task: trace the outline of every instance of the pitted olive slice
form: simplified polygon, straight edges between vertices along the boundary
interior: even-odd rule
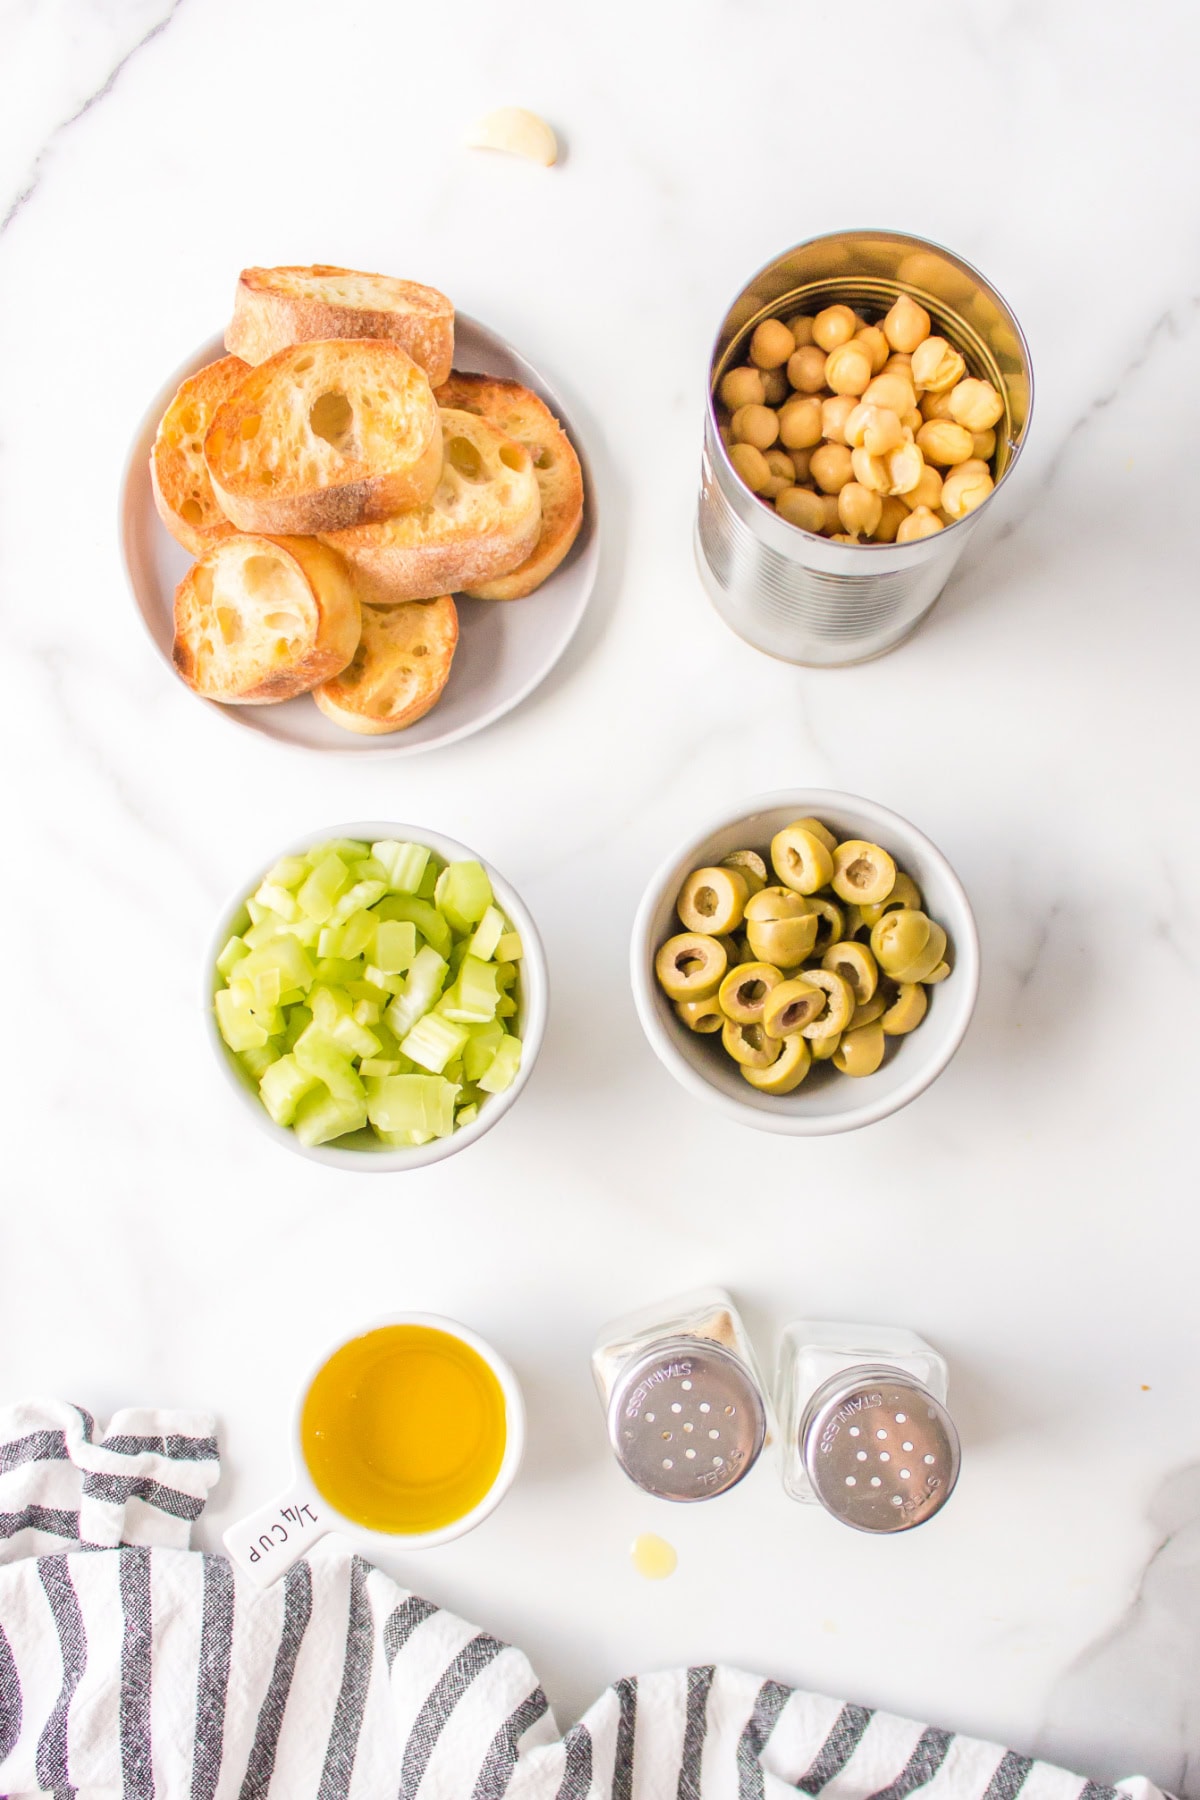
[[[863,908],[854,903],[843,906],[843,925],[842,938],[846,940],[869,937],[870,928],[863,915]]]
[[[676,911],[686,930],[717,937],[735,930],[741,922],[748,892],[746,880],[739,871],[718,867],[705,867],[692,872],[685,881],[677,899]]]
[[[805,830],[818,839],[832,855],[838,841],[834,833],[820,820],[811,817],[807,817],[794,822],[797,827]]]
[[[922,912],[910,908],[887,913],[871,928],[870,945],[877,962],[884,972],[899,979],[901,972],[919,957],[929,942],[933,922]]]
[[[832,901],[822,896],[809,896],[809,907],[818,914],[818,929],[813,954],[821,956],[844,936],[844,909]]]
[[[836,1067],[844,1074],[855,1077],[867,1076],[876,1072],[882,1062],[885,1045],[884,1032],[881,1022],[875,1022],[844,1033],[833,1059]]]
[[[943,960],[931,973],[924,977],[923,986],[936,985],[947,978],[951,971],[948,963]]]
[[[831,1061],[835,1055],[841,1040],[841,1034],[835,1033],[824,1039],[804,1040],[809,1042],[810,1052],[813,1062]]]
[[[896,910],[902,907],[920,911],[923,906],[921,894],[915,882],[906,873],[898,872],[893,888],[884,901],[862,906],[860,910],[863,921],[871,928],[886,911]]]
[[[701,1034],[712,1034],[720,1031],[725,1021],[716,996],[705,999],[676,1003],[675,1010],[678,1017],[692,1031]]]
[[[822,962],[822,968],[841,974],[849,983],[853,990],[857,1007],[871,1000],[878,982],[878,968],[874,957],[866,945],[850,942],[835,945],[826,952]]]
[[[889,896],[896,879],[896,866],[890,855],[878,846],[862,840],[849,840],[838,845],[833,853],[832,887],[839,898],[862,906],[881,902]]]
[[[779,880],[789,888],[804,895],[813,894],[830,882],[833,874],[833,861],[830,852],[816,836],[800,825],[790,825],[776,834],[771,843],[771,861]]]
[[[826,1007],[827,995],[817,986],[811,982],[806,974],[782,982],[767,995],[762,1015],[764,1028],[772,1038],[783,1038],[802,1031],[803,1027],[819,1017]]]
[[[780,1054],[766,1070],[742,1064],[741,1073],[744,1079],[759,1091],[775,1095],[783,1095],[794,1091],[806,1077],[811,1065],[811,1052],[808,1044],[802,1036],[792,1035],[785,1040]]]
[[[929,936],[925,946],[913,960],[894,972],[894,978],[901,983],[922,983],[943,960],[947,943],[945,929],[939,924],[931,920]]]
[[[743,1023],[727,1019],[722,1029],[722,1044],[734,1061],[745,1067],[765,1070],[778,1058],[781,1048],[780,1042],[767,1036],[760,1023]]]
[[[895,999],[882,1015],[881,1024],[886,1035],[903,1035],[913,1030],[923,1021],[927,1008],[927,996],[923,985],[901,982]]]
[[[715,939],[699,933],[687,933],[674,936],[665,942],[656,955],[655,968],[660,985],[669,998],[677,1002],[706,999],[716,993],[727,970],[727,957],[724,949]]]
[[[886,1010],[886,1000],[878,988],[869,1001],[856,1005],[848,1029],[852,1031],[881,1018]]]
[[[831,971],[814,969],[805,971],[804,979],[811,985],[824,990],[826,1004],[819,1015],[802,1028],[803,1035],[810,1040],[820,1040],[843,1032],[849,1025],[855,1006],[854,992],[844,977]]]
[[[744,1023],[761,1022],[765,1005],[771,992],[783,982],[784,978],[777,968],[765,962],[752,961],[731,968],[723,980],[718,991],[718,1001],[721,1009],[727,1018]]]
[[[805,897],[782,886],[772,886],[764,889],[747,902],[745,924],[746,937],[755,958],[783,969],[795,968],[810,955],[815,943],[819,918]]]
[[[747,885],[748,894],[752,895],[762,889],[768,882],[768,872],[764,858],[753,850],[735,850],[721,860],[721,866],[732,869],[741,874]]]

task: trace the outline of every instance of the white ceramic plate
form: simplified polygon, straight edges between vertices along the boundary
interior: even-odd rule
[[[238,726],[300,748],[360,756],[394,756],[418,753],[472,735],[513,709],[544,680],[568,646],[582,618],[595,581],[599,554],[595,494],[580,440],[553,388],[503,339],[461,312],[456,318],[455,368],[519,381],[537,393],[563,423],[580,458],[585,484],[585,515],[579,537],[563,564],[536,592],[517,602],[492,602],[458,597],[460,638],[449,682],[436,707],[408,729],[381,737],[360,736],[339,728],[306,695],[281,704],[230,706],[200,701]],[[172,675],[173,598],[191,559],[164,528],[155,509],[149,473],[149,455],[160,418],[182,379],[226,352],[221,338],[214,338],[177,370],[151,404],[135,436],[122,485],[120,523],[124,560],[133,595],[150,636]]]

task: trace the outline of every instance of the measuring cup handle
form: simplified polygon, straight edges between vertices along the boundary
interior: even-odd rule
[[[318,1538],[335,1527],[314,1487],[301,1477],[274,1499],[224,1531],[222,1540],[233,1563],[260,1588],[268,1588],[310,1550]]]

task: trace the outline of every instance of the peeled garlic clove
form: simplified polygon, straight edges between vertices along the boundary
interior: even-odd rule
[[[552,166],[557,161],[558,147],[554,131],[543,118],[525,109],[504,106],[489,113],[476,124],[467,139],[468,146],[501,151],[520,156],[545,166]]]

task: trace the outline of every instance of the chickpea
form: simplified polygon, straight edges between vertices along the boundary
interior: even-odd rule
[[[831,541],[842,543],[857,545],[860,541],[858,535],[854,533],[836,532],[829,533]]]
[[[765,401],[765,391],[762,374],[759,370],[751,367],[742,367],[729,370],[722,378],[719,389],[719,398],[732,413],[746,405],[762,405]]]
[[[884,407],[901,417],[916,408],[916,395],[911,381],[907,374],[899,370],[886,370],[871,381],[863,395],[864,401],[868,404]]]
[[[972,456],[973,442],[972,434],[964,427],[951,420],[933,420],[923,425],[916,437],[917,444],[928,461],[945,466],[949,466],[967,461]]]
[[[965,373],[965,361],[959,352],[942,337],[932,336],[925,339],[913,353],[911,366],[914,381],[927,391],[946,392],[962,379]]]
[[[935,468],[926,465],[916,486],[904,495],[904,503],[912,511],[921,506],[934,511],[940,506],[943,482],[942,477]]]
[[[776,448],[766,451],[766,458],[772,477],[771,483],[763,492],[766,498],[773,499],[786,488],[793,485],[795,481],[795,474],[791,458],[788,452]]]
[[[811,474],[819,488],[827,494],[838,494],[853,478],[851,451],[843,444],[826,442],[813,452],[811,459]]]
[[[763,493],[772,481],[771,471],[764,455],[760,450],[747,443],[735,443],[729,453],[731,463],[746,486],[756,494]]]
[[[765,370],[761,372],[765,401],[768,406],[777,407],[787,399],[791,390],[787,380],[785,367],[781,366],[771,370]]]
[[[994,429],[990,429],[973,433],[973,457],[989,463],[995,452],[997,439]]]
[[[902,294],[895,301],[882,323],[882,329],[893,350],[911,353],[930,333],[931,322],[929,314],[910,296]]]
[[[820,495],[823,512],[823,530],[827,533],[832,533],[836,531],[840,523],[839,504],[839,496],[831,494]]]
[[[901,422],[903,429],[912,434],[913,438],[924,422],[923,416],[918,407],[903,415]]]
[[[873,455],[864,447],[857,447],[852,452],[852,468],[855,482],[882,496],[889,491],[890,479],[887,464],[882,456]]]
[[[835,443],[846,444],[845,425],[858,403],[854,397],[849,395],[836,395],[822,402],[822,428],[824,438]]]
[[[870,356],[866,349],[851,340],[830,353],[825,364],[825,381],[836,395],[860,396],[872,379]]]
[[[942,420],[952,420],[952,415],[949,409],[949,393],[937,394],[927,392],[922,395],[919,406],[923,419],[927,421]]]
[[[887,496],[882,498],[880,520],[872,534],[875,542],[890,543],[895,541],[900,527],[909,515],[909,510],[906,502],[908,497]]]
[[[888,360],[889,348],[885,335],[878,326],[866,325],[857,332],[853,341],[863,344],[871,358],[872,375],[880,373]]]
[[[814,344],[813,331],[814,318],[810,315],[796,315],[786,321],[787,326],[791,330],[796,349]]]
[[[755,328],[750,341],[750,361],[761,369],[773,369],[786,363],[795,349],[795,339],[787,326],[777,319],[765,319]]]
[[[854,447],[864,446],[873,455],[884,455],[904,442],[901,421],[894,412],[876,405],[860,404],[846,420],[846,441]]]
[[[896,542],[905,543],[923,538],[941,531],[944,527],[933,511],[925,505],[914,508],[900,525],[896,535]]]
[[[841,488],[838,498],[839,519],[847,531],[871,535],[880,523],[883,503],[880,495],[855,481],[851,481]]]
[[[803,397],[795,395],[781,410],[778,416],[778,426],[780,441],[788,450],[812,448],[822,440],[822,414],[820,401],[814,396]]]
[[[1004,412],[1004,402],[991,382],[970,378],[959,382],[950,395],[950,416],[970,432],[981,432],[996,425]]]
[[[925,465],[920,448],[916,444],[905,443],[889,452],[885,459],[888,471],[889,485],[885,491],[895,495],[904,495],[916,486]]]
[[[957,521],[982,504],[993,490],[994,482],[985,464],[971,459],[950,472],[944,481],[942,496],[942,510],[953,520]]]
[[[733,414],[731,421],[731,432],[735,443],[747,443],[764,452],[777,441],[779,434],[779,418],[773,410],[766,406],[748,405],[740,408]]]
[[[814,344],[801,347],[794,351],[787,363],[787,376],[792,387],[802,393],[815,395],[825,387],[825,370],[826,354]]]
[[[821,499],[814,491],[798,486],[785,489],[776,496],[775,504],[778,514],[791,524],[810,532],[819,533],[824,529],[826,511]]]
[[[851,340],[858,328],[858,323],[853,312],[848,306],[837,304],[824,309],[817,314],[813,322],[813,339],[815,344],[828,353]]]
[[[909,353],[893,352],[886,361],[883,372],[899,371],[915,383],[915,379],[912,374],[912,358]]]
[[[795,472],[795,480],[797,484],[804,485],[809,482],[812,450],[808,448],[800,449],[789,448],[788,452]]]

